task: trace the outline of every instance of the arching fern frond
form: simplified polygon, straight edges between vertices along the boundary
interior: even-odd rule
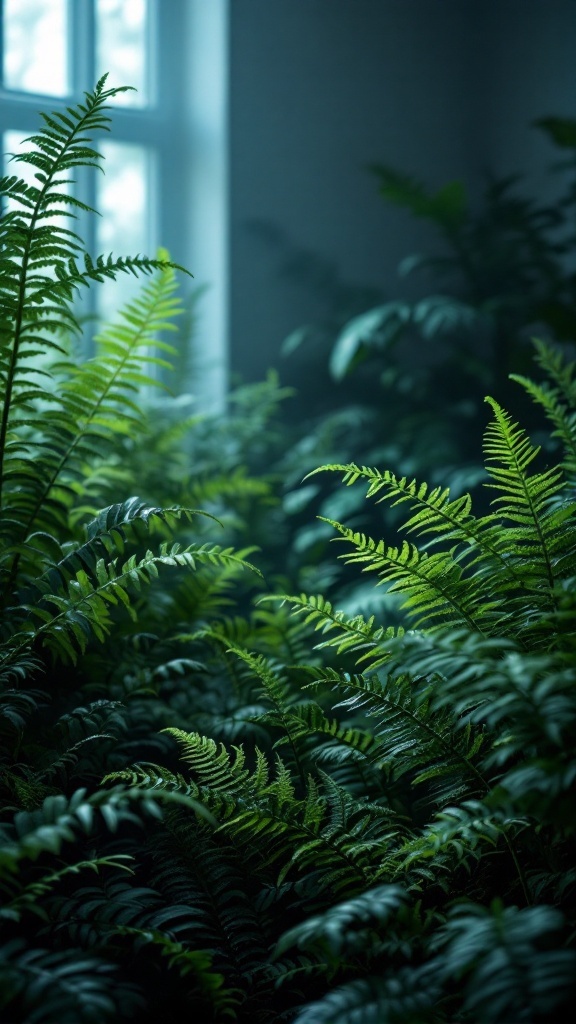
[[[71,875],[77,875],[83,872],[92,871],[97,873],[103,868],[111,868],[133,874],[132,864],[135,858],[129,854],[117,853],[107,856],[95,857],[89,860],[74,861],[52,871],[45,873],[39,878],[26,884],[9,898],[10,889],[16,890],[17,882],[11,877],[4,878],[0,884],[8,897],[0,910],[0,919],[19,921],[25,913],[36,914],[40,917],[45,917],[45,908],[38,905],[38,901],[57,887],[61,881]]]
[[[568,543],[568,524],[574,519],[575,503],[557,504],[563,486],[562,473],[558,467],[532,473],[532,465],[540,451],[494,399],[487,399],[495,416],[486,429],[485,442],[486,469],[492,479],[488,486],[500,492],[494,501],[499,510],[481,518],[474,517],[469,494],[451,500],[449,491],[353,464],[330,464],[315,471],[331,470],[340,473],[346,486],[362,480],[368,483],[367,496],[390,501],[392,505],[409,503],[411,513],[402,528],[426,539],[420,547],[404,539],[398,546],[375,540],[332,519],[323,517],[355,551],[342,557],[345,562],[363,565],[363,570],[376,572],[390,593],[397,593],[404,599],[402,607],[418,627],[435,628],[464,626],[487,635],[530,635],[535,620],[558,611],[558,586],[576,571],[576,545]],[[526,597],[530,595],[531,615],[526,616]]]
[[[486,485],[501,492],[493,501],[499,505],[501,513],[514,525],[506,534],[509,544],[517,559],[523,562],[522,578],[524,586],[540,589],[545,585],[551,601],[556,580],[555,564],[558,545],[560,531],[569,513],[549,507],[562,486],[562,474],[556,466],[542,472],[529,474],[528,469],[539,454],[540,449],[532,445],[526,434],[498,404],[494,399],[487,398],[494,412],[494,419],[487,427],[484,444],[488,471],[494,482]]]
[[[440,986],[425,968],[405,967],[396,970],[384,978],[377,976],[354,980],[332,990],[321,999],[309,1004],[300,1010],[294,1020],[294,1024],[365,1024],[382,1024],[389,1021],[395,1024],[412,1024],[415,1020],[422,1024],[438,1024],[446,1018],[434,1010],[440,991]]]
[[[214,793],[222,791],[232,794],[242,793],[247,796],[267,792],[269,785],[269,769],[267,761],[263,753],[255,749],[256,767],[252,773],[246,765],[246,756],[242,747],[237,746],[233,747],[234,755],[230,754],[223,744],[218,744],[210,738],[196,733],[186,733],[176,727],[164,730],[180,743],[182,751],[181,757],[197,777],[199,787],[205,786]],[[286,782],[284,774],[280,772],[280,791],[287,800],[293,796],[293,788]]]
[[[391,593],[398,593],[403,599],[401,607],[414,619],[416,626],[442,624],[448,620],[464,623],[471,629],[482,629],[482,620],[490,614],[494,602],[470,584],[452,551],[429,553],[404,540],[400,546],[386,545],[384,541],[376,541],[337,522],[323,517],[354,549],[353,553],[340,556],[346,564],[362,564],[365,571],[376,572]]]
[[[360,615],[349,617],[344,611],[334,609],[332,603],[321,595],[307,595],[303,593],[299,595],[265,596],[260,601],[276,601],[289,604],[293,615],[302,617],[305,625],[313,625],[315,630],[325,635],[331,633],[336,634],[317,644],[315,649],[334,648],[338,655],[349,654],[357,655],[354,662],[359,665],[366,663],[366,668],[374,670],[384,664],[388,658],[388,644],[394,637],[403,635],[403,628],[383,627],[375,624],[375,616],[365,619]]]
[[[15,160],[35,166],[37,184],[29,185],[12,175],[1,180],[0,188],[19,209],[2,218],[0,229],[1,249],[0,379],[3,395],[0,419],[0,509],[5,505],[6,469],[5,458],[12,431],[25,421],[35,401],[44,399],[48,389],[37,384],[38,353],[61,350],[60,335],[79,329],[72,307],[75,291],[93,281],[114,278],[121,272],[135,274],[166,266],[167,261],[142,257],[99,257],[94,263],[86,253],[82,269],[77,263],[78,254],[83,252],[83,244],[76,234],[56,223],[47,224],[46,220],[57,211],[61,217],[74,217],[73,209],[87,207],[66,193],[70,172],[78,166],[98,166],[101,158],[91,144],[90,133],[107,128],[108,119],[105,113],[110,100],[123,89],[107,89],[105,75],[93,91],[85,94],[85,102],[68,108],[66,113],[43,114],[44,128],[29,139],[35,149],[15,156]]]
[[[70,519],[74,522],[87,511],[77,502],[83,488],[83,480],[91,466],[99,464],[120,433],[133,429],[142,419],[141,407],[134,401],[138,387],[155,382],[145,376],[144,365],[155,361],[153,350],[169,347],[158,339],[158,332],[172,326],[171,319],[180,312],[180,304],[172,297],[176,284],[173,270],[167,262],[164,268],[120,315],[125,320],[103,334],[96,357],[80,364],[53,363],[49,372],[53,375],[54,389],[50,407],[40,420],[41,429],[28,427],[27,422],[12,418],[5,464],[5,485],[9,488],[8,503],[0,520],[4,543],[2,560],[12,586],[17,578],[34,573],[44,554],[43,549],[50,540],[60,535]],[[27,439],[24,451],[10,441],[12,436]],[[32,407],[25,414],[27,420],[34,412]],[[36,454],[36,459],[30,459],[30,450]],[[51,547],[58,549],[54,539]],[[69,517],[74,504],[74,515]]]
[[[466,865],[470,871],[471,862],[479,861],[487,850],[493,850],[499,843],[503,845],[507,836],[516,834],[528,825],[527,820],[508,816],[502,811],[493,811],[479,800],[464,800],[457,806],[447,807],[436,815],[435,819],[425,828],[419,837],[411,839],[398,852],[398,861],[401,871],[409,869],[416,863],[430,861],[434,858],[451,858],[459,865]]]
[[[437,802],[442,805],[464,795],[484,794],[490,786],[479,765],[485,741],[481,732],[463,728],[449,709],[433,709],[433,687],[423,682],[416,686],[411,675],[391,676],[382,681],[378,676],[347,675],[325,668],[316,678],[324,684],[331,682],[340,698],[334,709],[343,708],[346,712],[375,719],[373,732],[378,741],[373,748],[373,763],[396,781],[407,775],[413,785],[425,785],[427,803]]]
[[[540,405],[554,428],[552,435],[560,441],[564,450],[563,466],[568,476],[573,479],[576,475],[576,363],[567,361],[563,352],[540,340],[534,339],[537,361],[547,374],[548,380],[540,383],[520,374],[512,374],[510,378],[521,384],[536,404]]]
[[[500,1024],[513,1020],[530,1022],[566,1019],[575,994],[576,952],[572,949],[558,948],[555,939],[564,926],[563,916],[558,910],[545,905],[520,909],[515,906],[504,907],[497,899],[489,908],[472,904],[453,907],[447,922],[437,936],[436,946],[442,951],[435,965],[444,984],[464,981],[463,1011],[475,1017]]]
[[[149,585],[157,578],[162,567],[181,568],[194,571],[199,564],[218,565],[231,563],[249,566],[231,549],[213,545],[190,545],[183,549],[178,543],[163,543],[157,552],[148,549],[142,557],[133,554],[125,562],[118,564],[117,558],[108,563],[104,558],[97,558],[91,573],[87,572],[81,559],[72,568],[73,558],[67,560],[67,575],[58,591],[52,589],[53,579],[37,580],[37,603],[22,605],[21,612],[26,617],[15,634],[0,664],[9,664],[34,644],[47,647],[59,657],[76,663],[78,652],[84,652],[92,636],[101,641],[109,632],[112,624],[111,613],[112,608],[123,608],[135,621],[137,616],[129,595]]]
[[[406,899],[406,894],[399,885],[385,885],[368,889],[351,899],[336,904],[321,914],[312,916],[283,934],[276,946],[273,956],[280,957],[289,949],[295,946],[299,949],[310,952],[314,951],[322,955],[328,954],[337,959],[357,951],[366,932],[386,925],[390,918]]]

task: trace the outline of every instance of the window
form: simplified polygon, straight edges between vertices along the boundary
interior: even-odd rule
[[[79,100],[104,72],[109,72],[109,85],[131,85],[136,88],[115,98],[111,139],[99,137],[97,143],[105,158],[105,175],[86,172],[77,182],[78,196],[104,214],[102,218],[88,217],[81,227],[89,251],[121,254],[154,253],[159,243],[168,248],[173,258],[193,271],[197,286],[208,286],[199,308],[195,367],[202,372],[202,391],[215,401],[223,394],[226,344],[226,241],[225,218],[226,192],[226,0],[95,0],[0,0],[0,128],[3,152],[13,152],[23,138],[38,127],[38,109],[64,109],[68,102]],[[98,288],[98,313],[106,318],[128,297],[130,282],[122,277],[121,289],[114,282]],[[198,392],[198,381],[190,384]]]

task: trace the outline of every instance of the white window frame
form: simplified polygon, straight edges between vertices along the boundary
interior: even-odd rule
[[[223,405],[227,381],[228,350],[228,219],[227,148],[228,0],[150,0],[149,35],[149,104],[144,107],[114,105],[111,109],[113,142],[134,144],[150,149],[154,155],[149,234],[170,251],[172,258],[192,271],[197,285],[207,287],[198,307],[194,346],[195,379],[183,383],[196,395],[201,408],[208,409]],[[94,24],[95,0],[68,0],[71,92],[65,97],[9,90],[0,82],[0,133],[11,130],[33,133],[39,126],[38,110],[64,110],[67,105],[82,99],[84,91],[93,88],[96,82]],[[94,206],[94,176],[85,175],[78,181],[79,196]],[[89,250],[94,251],[94,217],[81,226]]]

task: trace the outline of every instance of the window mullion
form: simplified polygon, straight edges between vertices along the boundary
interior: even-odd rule
[[[94,0],[68,0],[69,25],[68,54],[70,72],[71,92],[75,98],[81,97],[85,91],[93,89],[95,82],[95,7]]]
[[[95,0],[68,0],[68,23],[69,27],[68,46],[69,76],[71,98],[76,102],[95,87]],[[92,168],[77,168],[75,191],[77,198],[92,208],[96,206],[96,186],[95,173]],[[87,251],[94,256],[96,247],[96,215],[78,211],[77,231],[83,240]],[[90,322],[96,314],[96,292],[94,288],[84,290],[80,303],[79,314]],[[92,354],[91,330],[85,332],[85,352]]]

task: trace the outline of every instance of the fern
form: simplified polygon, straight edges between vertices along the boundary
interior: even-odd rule
[[[279,597],[265,597],[260,600],[274,600],[289,604],[293,615],[297,615],[303,618],[305,625],[314,625],[314,629],[324,634],[335,633],[335,635],[317,645],[317,649],[335,648],[337,655],[356,654],[355,664],[361,665],[365,662],[374,670],[387,661],[390,641],[396,636],[403,636],[404,628],[383,627],[375,624],[375,615],[366,620],[360,615],[350,617],[342,610],[334,609],[331,602],[321,595],[310,595],[302,594]]]
[[[530,474],[529,468],[540,452],[496,401],[489,399],[495,418],[486,430],[485,447],[487,468],[493,482],[486,485],[499,491],[494,503],[502,508],[477,520],[472,514],[472,501],[468,494],[451,501],[448,491],[412,482],[355,465],[329,465],[320,469],[340,472],[348,486],[360,479],[368,480],[368,495],[397,504],[409,502],[412,514],[402,528],[419,536],[432,536],[421,549],[404,539],[400,545],[388,545],[356,532],[335,521],[327,520],[355,550],[352,554],[342,556],[346,562],[357,563],[377,573],[390,592],[403,596],[403,607],[419,626],[464,626],[487,635],[518,635],[531,630],[533,620],[557,609],[557,587],[574,572],[574,546],[567,542],[567,522],[574,517],[574,504],[557,507],[555,501],[562,487],[562,473],[557,467]],[[531,616],[525,615],[526,591],[530,596],[532,607]],[[439,544],[453,544],[445,550],[433,550]],[[503,533],[499,514],[503,515],[506,529]]]
[[[12,899],[8,899],[0,911],[0,918],[19,921],[24,912],[36,913],[41,917],[45,916],[45,910],[38,905],[38,900],[54,890],[62,880],[71,875],[76,875],[89,870],[98,873],[103,867],[119,869],[132,874],[133,870],[127,862],[132,862],[134,858],[127,854],[118,854],[114,855],[98,857],[90,860],[74,862],[66,865],[62,868],[48,873],[24,886]],[[7,877],[4,881],[4,887],[9,893],[11,879]]]
[[[417,1020],[423,1024],[435,1024],[445,1018],[435,1011],[435,1003],[439,994],[439,987],[429,981],[425,970],[407,968],[385,978],[375,977],[354,980],[331,991],[321,999],[306,1006],[295,1018],[295,1024],[355,1024],[360,1021],[364,1024],[381,1024],[386,1021],[392,1024],[405,1024]]]
[[[285,537],[273,476],[252,477],[252,465],[267,451],[270,417],[282,396],[275,381],[235,394],[236,413],[220,423],[188,415],[179,399],[166,414],[140,400],[177,353],[162,339],[180,308],[169,258],[86,258],[80,238],[62,228],[48,235],[46,218],[62,207],[74,214],[62,182],[80,165],[100,162],[89,135],[106,126],[104,106],[114,93],[102,81],[77,109],[47,118],[26,159],[39,173],[38,186],[7,178],[3,185],[17,208],[3,220],[2,382],[5,386],[1,573],[3,612],[0,653],[3,806],[0,824],[0,1013],[13,1020],[114,1021],[198,1016],[205,1021],[398,1022],[568,1020],[574,964],[574,597],[574,368],[541,343],[536,350],[548,383],[520,382],[552,423],[552,445],[541,450],[494,399],[484,444],[486,493],[496,500],[477,513],[477,496],[338,458],[326,423],[327,468],[392,508],[399,533],[384,540],[360,521],[362,494],[345,490],[350,505],[327,499],[321,523],[349,546],[344,560],[374,575],[384,600],[308,593],[302,581],[281,586],[295,593],[249,611],[246,586],[235,605],[238,577],[251,567],[250,528],[269,554]],[[149,275],[142,293],[99,338],[92,358],[73,360],[69,337],[78,331],[73,299],[80,289],[126,272]],[[462,195],[455,187],[430,196],[419,184],[388,175],[385,184],[404,203],[455,238],[463,228]],[[469,309],[435,296],[409,313],[429,337],[466,320]],[[298,474],[287,464],[284,480],[289,489],[313,457],[300,452]],[[370,324],[351,323],[347,344],[354,347]],[[285,509],[303,510],[297,496],[292,489]],[[557,465],[543,461],[563,444]]]
[[[512,374],[510,378],[521,384],[534,401],[542,408],[555,428],[551,436],[558,439],[564,450],[564,468],[568,476],[573,479],[576,472],[576,446],[574,416],[574,407],[576,403],[576,383],[574,379],[575,364],[566,362],[561,352],[535,338],[536,360],[546,373],[548,380],[540,383],[520,374]]]
[[[133,948],[136,954],[147,947],[151,947],[167,960],[169,968],[177,972],[179,978],[188,980],[191,974],[198,992],[195,1000],[205,999],[207,1006],[207,1012],[214,1011],[222,1018],[235,1019],[239,993],[226,988],[224,976],[214,970],[210,954],[204,951],[190,949],[182,943],[168,938],[165,934],[157,930],[146,930],[119,925],[115,930],[115,934],[135,940]]]
[[[279,941],[275,950],[275,957],[280,956],[294,945],[303,950],[314,950],[337,960],[342,954],[353,952],[358,949],[363,933],[376,927],[383,928],[406,897],[399,886],[388,885],[366,890],[354,898],[331,907],[323,914],[312,917],[284,934]]]
[[[25,949],[22,941],[14,940],[2,949],[0,962],[1,996],[0,1009],[10,1014],[10,1018],[14,1019],[14,1013],[23,1014],[30,1024],[49,1024],[56,1019],[66,1024],[97,1024],[101,1021],[113,1021],[126,1014],[141,1013],[145,1007],[144,999],[133,983],[119,981],[112,967],[99,957],[74,951],[51,951],[39,948]]]
[[[465,995],[463,1009],[480,1022],[531,1021],[548,1021],[551,1014],[562,1016],[569,1011],[569,1002],[574,994],[574,968],[576,964],[575,950],[547,948],[547,938],[563,928],[562,914],[552,908],[544,906],[529,908],[504,907],[496,900],[490,907],[456,907],[438,935],[437,944],[444,952],[438,967],[443,977],[458,980],[465,978]]]
[[[81,238],[66,228],[45,222],[57,210],[65,217],[73,216],[74,208],[89,209],[62,189],[71,179],[67,177],[77,166],[99,166],[100,156],[92,147],[89,133],[107,128],[106,106],[109,100],[121,90],[106,89],[106,75],[77,108],[69,108],[66,113],[43,114],[44,129],[28,140],[35,148],[14,158],[36,168],[38,185],[29,186],[14,176],[4,178],[0,184],[1,192],[21,209],[6,214],[2,221],[2,316],[0,323],[3,356],[0,371],[4,391],[0,432],[0,506],[5,507],[4,488],[21,464],[17,462],[13,469],[6,463],[15,431],[26,423],[34,402],[45,398],[47,389],[36,383],[38,354],[45,351],[62,351],[57,338],[64,331],[79,331],[71,305],[77,290],[105,277],[114,278],[120,273],[150,273],[153,269],[166,267],[167,260],[142,257],[99,257],[95,262],[86,254],[81,268],[76,257],[82,250]],[[114,342],[122,340],[122,330],[103,342],[108,355],[112,355]],[[30,487],[37,492],[37,481],[31,480]],[[142,342],[142,331],[137,331],[138,340]],[[67,398],[73,402],[74,390]]]

